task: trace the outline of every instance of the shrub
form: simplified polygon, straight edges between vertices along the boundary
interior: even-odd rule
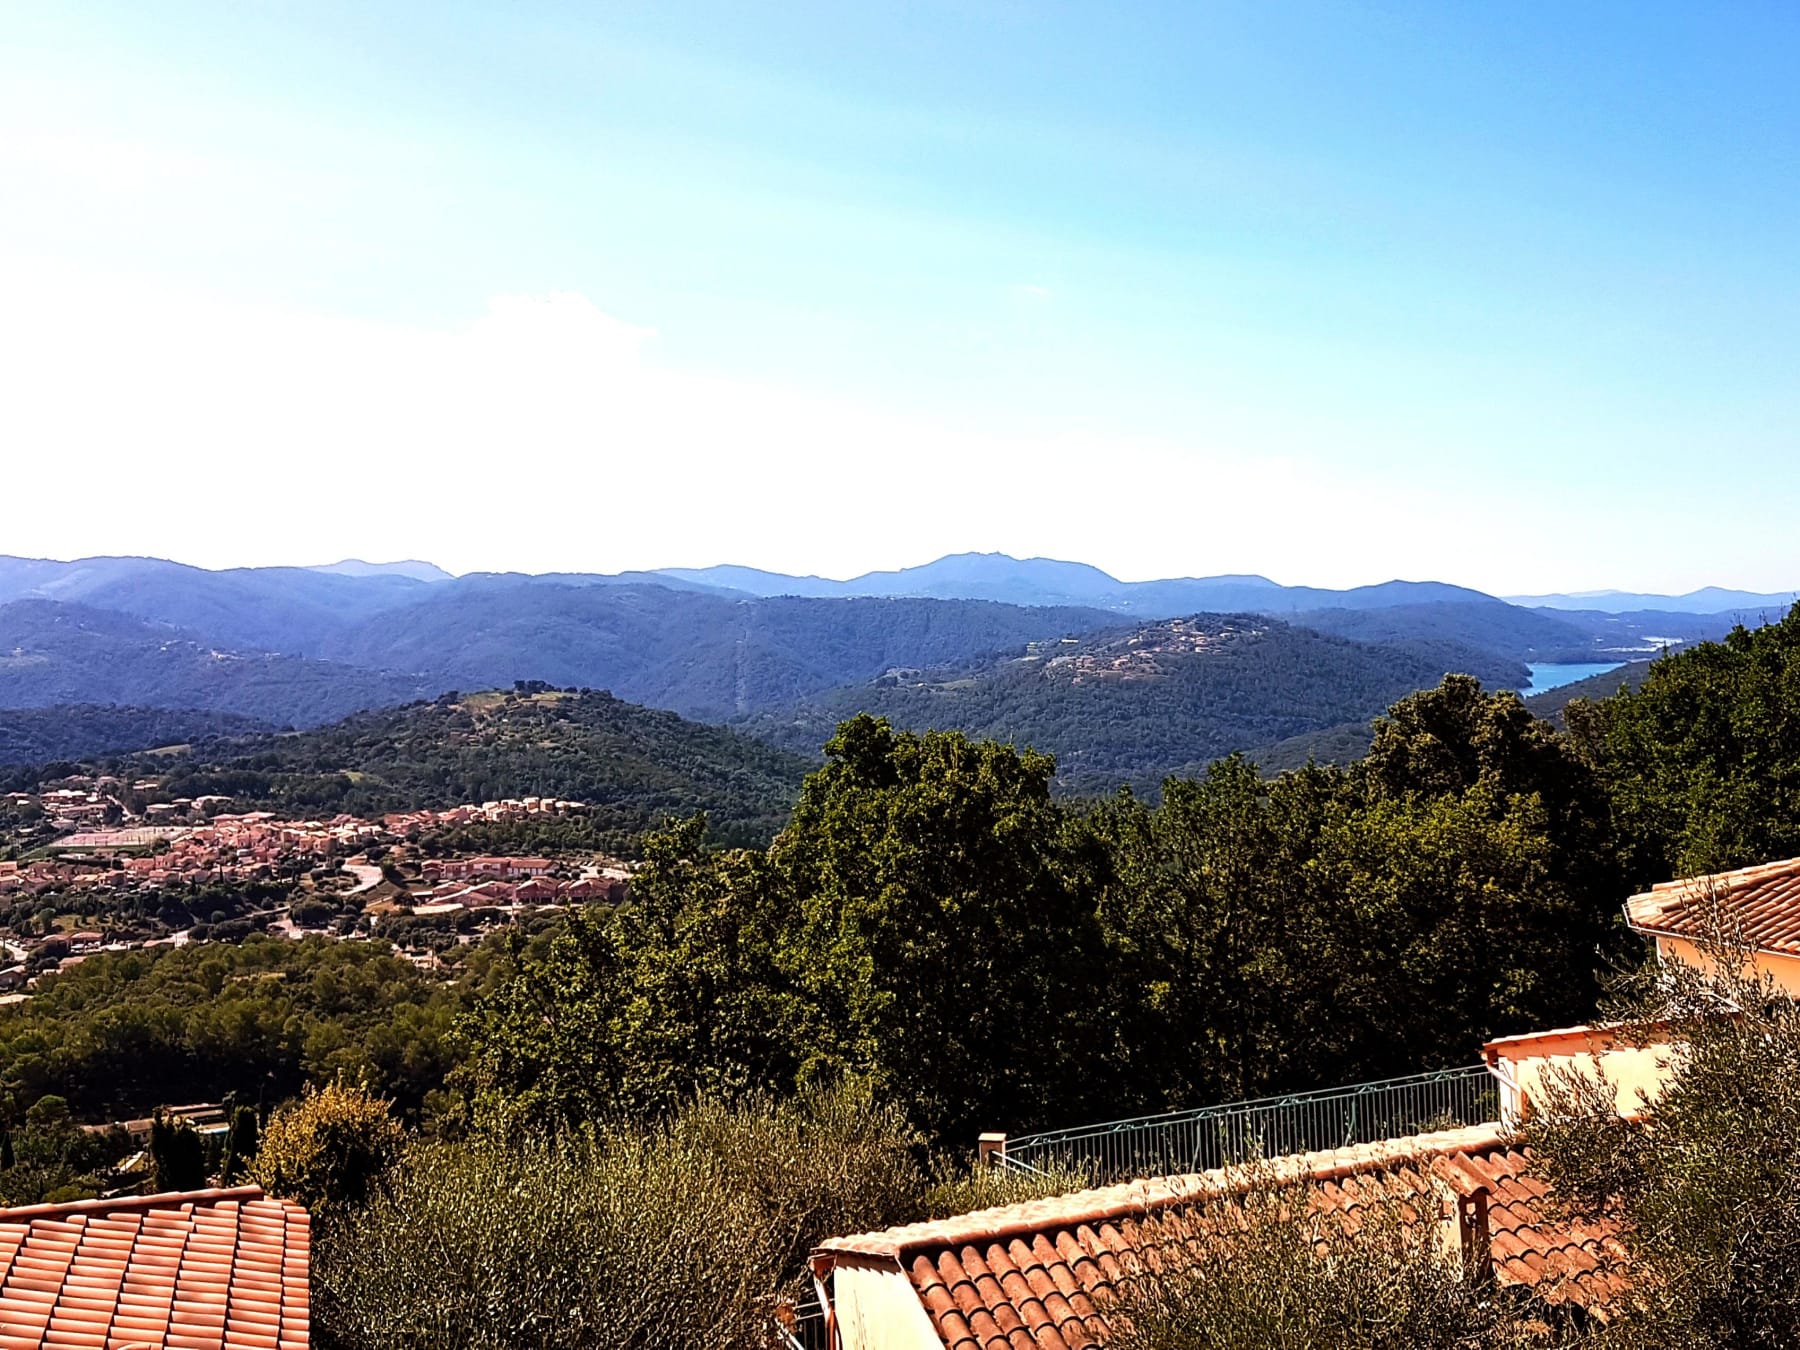
[[[308,1087],[303,1097],[276,1110],[263,1133],[251,1177],[270,1194],[300,1202],[317,1217],[330,1219],[347,1207],[366,1202],[378,1181],[398,1159],[404,1134],[389,1112],[389,1103],[359,1086],[337,1082],[318,1089]]]
[[[315,1314],[322,1344],[342,1350],[387,1350],[424,1345],[486,1350],[586,1350],[590,1346],[697,1348],[767,1345],[774,1298],[799,1286],[805,1253],[824,1236],[899,1222],[917,1213],[923,1182],[912,1156],[913,1137],[897,1113],[842,1089],[780,1102],[758,1099],[731,1109],[712,1103],[692,1104],[658,1127],[621,1123],[563,1135],[414,1144],[382,1190],[321,1241],[316,1265]]]
[[[945,1218],[991,1208],[1058,1196],[1085,1189],[1094,1184],[1091,1175],[1058,1165],[1032,1172],[989,1166],[972,1166],[965,1160],[941,1156],[935,1161],[929,1185],[925,1188],[916,1218]]]
[[[315,1266],[315,1318],[322,1345],[340,1350],[384,1350],[418,1346],[587,1350],[590,1346],[692,1348],[762,1344],[772,1296],[782,1277],[780,1238],[771,1235],[765,1213],[712,1153],[666,1135],[619,1135],[506,1145],[491,1141],[415,1144],[385,1189],[348,1224],[322,1241]]]
[[[1567,1079],[1526,1133],[1555,1189],[1578,1216],[1605,1214],[1616,1220],[1632,1259],[1636,1304],[1613,1332],[1617,1345],[1755,1350],[1800,1344],[1800,1005],[1756,973],[1748,953],[1723,940],[1710,946],[1708,972],[1671,963],[1652,992],[1638,1001],[1623,1036],[1644,1044],[1671,1042],[1673,1070],[1641,1119],[1618,1117],[1611,1089]]]

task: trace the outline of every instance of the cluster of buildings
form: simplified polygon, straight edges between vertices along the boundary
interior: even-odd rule
[[[36,893],[87,886],[117,891],[151,890],[172,885],[257,880],[274,877],[284,863],[313,865],[346,856],[383,836],[381,827],[346,815],[327,821],[286,821],[266,811],[239,815],[221,814],[198,826],[135,825],[63,835],[50,846],[46,857],[0,869],[0,896],[17,891]]]
[[[114,828],[84,830],[62,835],[49,846],[46,856],[32,861],[0,863],[0,896],[91,886],[117,891],[152,889],[170,885],[259,880],[295,870],[352,860],[372,844],[389,844],[403,851],[428,831],[475,822],[500,822],[546,815],[573,815],[585,809],[582,803],[534,797],[385,815],[378,823],[343,814],[324,820],[289,820],[266,811],[236,814],[214,813],[198,824],[127,823]],[[549,858],[425,859],[422,874],[431,885],[450,880],[528,880],[545,876],[556,866]]]
[[[0,904],[26,902],[69,915],[99,913],[79,897],[127,896],[266,882],[288,884],[292,900],[319,899],[334,905],[340,918],[363,911],[358,922],[334,922],[335,936],[356,937],[380,932],[383,921],[398,915],[473,916],[475,928],[530,908],[621,900],[628,891],[630,873],[621,863],[603,856],[438,855],[446,843],[432,833],[464,825],[579,815],[585,804],[561,799],[532,797],[388,814],[378,822],[341,814],[325,820],[290,820],[268,811],[229,813],[215,810],[221,798],[205,800],[210,814],[192,824],[149,823],[146,818],[65,833],[25,861],[0,861]],[[107,933],[49,931],[25,923],[7,940],[7,959],[0,962],[0,1002],[17,1001],[37,970],[70,967],[95,951],[191,940],[189,932],[172,923],[136,919]],[[307,931],[275,900],[254,916],[295,938]],[[455,925],[465,937],[472,925]]]
[[[522,798],[461,805],[445,809],[426,809],[390,814],[383,817],[382,824],[389,832],[402,837],[415,837],[426,830],[479,823],[498,823],[580,815],[588,809],[583,802],[531,796]]]
[[[624,897],[629,885],[629,872],[622,867],[611,865],[589,867],[576,877],[558,879],[536,872],[520,883],[497,879],[453,880],[411,892],[412,912],[419,915],[446,915],[471,910],[587,903],[594,901],[615,902]],[[543,859],[498,859],[482,860],[508,864],[543,863]]]

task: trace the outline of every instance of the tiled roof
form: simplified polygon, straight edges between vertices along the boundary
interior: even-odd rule
[[[1499,1283],[1532,1287],[1551,1303],[1568,1301],[1603,1313],[1626,1288],[1620,1270],[1625,1254],[1610,1226],[1557,1222],[1544,1209],[1545,1187],[1530,1171],[1530,1159],[1498,1125],[1484,1125],[1332,1151],[1284,1157],[1258,1170],[1233,1169],[1139,1181],[858,1236],[828,1240],[815,1254],[816,1270],[844,1260],[894,1262],[905,1272],[946,1350],[1087,1350],[1105,1343],[1106,1305],[1133,1271],[1197,1237],[1206,1205],[1244,1193],[1249,1185],[1297,1183],[1312,1187],[1315,1208],[1354,1232],[1368,1213],[1395,1195],[1417,1197],[1419,1209],[1403,1208],[1406,1221],[1439,1219],[1444,1188],[1465,1200],[1486,1189],[1491,1260]]]
[[[306,1350],[309,1334],[309,1218],[303,1207],[267,1198],[258,1187],[243,1188],[0,1210],[0,1350],[128,1350]]]
[[[1800,956],[1800,859],[1790,859],[1732,871],[1662,883],[1626,901],[1625,911],[1631,926],[1641,932],[1704,940],[1715,937],[1742,938],[1759,950]]]

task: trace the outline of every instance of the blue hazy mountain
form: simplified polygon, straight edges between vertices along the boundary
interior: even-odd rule
[[[316,572],[355,577],[398,576],[424,582],[438,582],[452,580],[454,575],[432,563],[420,560],[406,560],[383,563],[373,563],[360,559],[345,559],[335,563],[316,565],[306,569]]]
[[[800,706],[837,710],[836,690],[864,690],[893,670],[975,669],[1037,643],[1077,640],[1102,630],[1202,615],[1259,615],[1332,638],[1405,654],[1389,671],[1467,669],[1504,684],[1530,663],[1623,661],[1724,633],[1736,620],[1777,616],[1783,608],[1710,612],[1527,608],[1450,583],[1397,581],[1345,590],[1282,585],[1259,575],[1239,575],[1126,582],[1081,562],[974,552],[843,581],[735,567],[620,573],[450,575],[425,562],[209,570],[153,558],[95,557],[68,562],[0,557],[0,707],[94,704],[233,712],[280,724],[310,725],[353,710],[522,680],[612,690],[623,699],[710,721],[741,720]],[[1257,670],[1343,649],[1286,639],[1257,648]],[[1387,687],[1339,663],[1323,682],[1363,690]],[[1700,592],[1696,604],[1740,593]],[[1290,687],[1270,673],[1259,688]]]
[[[1651,611],[1710,615],[1731,612],[1775,617],[1786,613],[1800,596],[1800,590],[1774,593],[1759,593],[1715,587],[1707,587],[1680,595],[1665,595],[1612,590],[1505,597],[1510,603],[1532,608],[1620,613]]]
[[[1125,582],[1089,564],[1044,558],[1017,559],[1003,553],[961,553],[911,568],[867,573],[841,582],[813,576],[799,577],[736,566],[661,569],[659,574],[697,584],[731,588],[761,596],[908,596],[989,600],[1016,605],[1080,605],[1127,612],[1147,617],[1171,617],[1198,612],[1249,612],[1288,614],[1319,608],[1372,608],[1443,601],[1498,600],[1479,591],[1438,582],[1395,581],[1344,590],[1283,585],[1256,574]]]

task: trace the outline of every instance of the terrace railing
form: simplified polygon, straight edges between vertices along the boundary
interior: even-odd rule
[[[777,1350],[828,1350],[827,1325],[824,1308],[815,1296],[809,1296],[787,1311],[786,1315],[777,1318],[773,1327],[773,1343]]]
[[[1343,1147],[1435,1129],[1477,1124],[1498,1118],[1497,1090],[1484,1065],[1478,1064],[1392,1079],[1024,1135],[1008,1139],[992,1158],[1002,1166],[1029,1171],[1068,1170],[1102,1183],[1140,1177],[1201,1171],[1263,1157]]]

